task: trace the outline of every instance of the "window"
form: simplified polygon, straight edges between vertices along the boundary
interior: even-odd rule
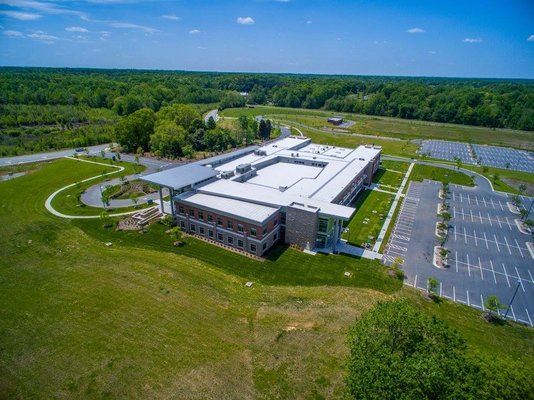
[[[250,244],[250,251],[255,253],[256,251],[256,245],[254,244]]]
[[[207,215],[207,220],[208,222],[212,222],[213,220],[213,219],[212,215],[207,214],[209,215]]]
[[[196,226],[194,224],[190,224],[190,230],[193,232],[197,231],[196,230]]]
[[[243,240],[239,239],[238,238],[237,245],[239,248],[243,248],[244,246]]]
[[[264,237],[267,233],[267,227],[264,227],[263,229],[263,233],[262,233]]]
[[[214,237],[214,233],[213,230],[208,230],[208,237],[212,238]]]
[[[227,236],[227,243],[231,245],[233,245],[233,237],[229,236]]]
[[[223,224],[222,220],[221,218],[217,218],[217,224],[218,226],[222,226]]]
[[[262,249],[265,250],[267,246],[267,243],[263,243]]]
[[[200,226],[199,227],[199,233],[202,235],[206,234],[205,233],[205,231],[204,227]]]
[[[185,213],[184,207],[183,206],[179,206],[179,214],[184,215]]]
[[[227,227],[229,230],[233,230],[233,222],[231,221],[227,221]]]
[[[257,232],[256,228],[252,227],[250,229],[250,235],[254,237],[256,237],[257,236]]]
[[[277,234],[276,232],[273,236],[273,241],[274,243],[277,239]]]
[[[198,211],[198,219],[203,220],[204,220],[203,212],[202,211]]]
[[[238,224],[237,229],[237,231],[241,233],[244,232],[244,226],[242,224]]]
[[[223,235],[222,233],[218,233],[217,236],[218,241],[223,242]]]
[[[320,232],[327,232],[328,226],[328,219],[320,218],[319,217],[319,221],[318,230]]]
[[[186,225],[184,221],[180,221],[180,227],[184,229],[185,229]]]
[[[189,215],[194,218],[195,217],[195,213],[194,210],[189,210]]]
[[[273,222],[273,226],[277,226],[278,224],[278,218],[275,218]]]
[[[281,224],[285,224],[286,222],[286,215],[285,213],[281,213]]]

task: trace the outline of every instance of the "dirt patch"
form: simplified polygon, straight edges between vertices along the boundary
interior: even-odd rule
[[[534,183],[530,183],[515,179],[509,178],[501,178],[501,180],[518,191],[521,184],[523,184],[527,187],[526,194],[526,195],[530,196],[534,196]]]

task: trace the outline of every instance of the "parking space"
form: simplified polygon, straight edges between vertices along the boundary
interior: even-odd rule
[[[418,206],[406,247],[403,268],[407,276],[407,284],[422,289],[426,289],[428,278],[433,277],[439,280],[439,294],[445,298],[484,310],[484,303],[488,296],[496,295],[502,303],[508,304],[517,287],[517,295],[507,317],[533,327],[534,313],[534,256],[528,248],[526,243],[532,240],[531,236],[520,232],[515,222],[518,216],[510,211],[507,205],[508,197],[503,194],[454,185],[450,186],[449,210],[451,215],[450,228],[445,246],[450,252],[448,258],[448,268],[441,269],[434,266],[432,260],[436,239],[434,230],[437,220],[437,205],[440,201],[438,194],[441,187],[441,183],[425,181],[421,184]]]
[[[424,140],[420,150],[420,154],[425,154],[430,157],[452,161],[457,157],[461,159],[463,163],[470,164],[475,164],[475,160],[473,158],[468,144],[466,143],[455,142],[436,140]]]
[[[472,145],[473,154],[478,160],[479,164],[501,168],[507,168],[520,171],[534,172],[534,156],[530,153],[524,151],[507,148],[481,145]]]
[[[404,260],[413,231],[413,225],[418,206],[421,187],[421,184],[417,182],[411,182],[400,210],[384,252],[383,259],[384,262],[389,265],[397,258]]]

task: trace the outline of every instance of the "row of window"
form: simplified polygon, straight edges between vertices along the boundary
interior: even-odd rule
[[[227,219],[226,229],[234,231],[234,226],[233,221]],[[257,237],[257,228],[251,226],[249,233],[249,235],[253,237]],[[244,233],[244,226],[241,224],[237,224],[237,232]],[[201,210],[197,212],[198,219],[204,221],[204,214]],[[217,225],[221,227],[224,226],[222,218],[217,218]],[[185,215],[185,211],[183,206],[179,206],[179,214]],[[195,218],[195,211],[190,208],[189,213],[190,217]],[[209,214],[207,216],[207,222],[213,222],[213,216]],[[267,227],[264,227],[262,233],[264,237],[268,233]],[[278,219],[273,220],[273,226],[278,226]]]
[[[229,245],[234,246],[234,238],[228,234],[226,238],[226,243]],[[198,233],[203,236],[207,235],[206,234],[206,229],[202,226],[198,226]],[[224,243],[224,237],[223,233],[218,232],[217,235],[217,241]],[[214,231],[211,229],[207,229],[207,234],[208,238],[214,239]],[[243,249],[244,247],[244,241],[241,239],[237,239],[237,247]],[[251,252],[256,252],[257,248],[256,244],[250,243],[249,247]],[[195,224],[190,224],[190,231],[195,233],[197,232],[197,228]],[[181,228],[185,229],[186,225],[184,221],[180,221]],[[273,242],[275,242],[278,238],[277,232],[273,236]],[[265,250],[268,244],[263,242],[262,249]]]

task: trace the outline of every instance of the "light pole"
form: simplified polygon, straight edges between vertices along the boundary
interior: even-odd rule
[[[513,295],[511,299],[505,314],[504,317],[505,320],[506,318],[508,313],[511,307],[516,295],[521,284],[521,280],[519,279],[515,290]]]

